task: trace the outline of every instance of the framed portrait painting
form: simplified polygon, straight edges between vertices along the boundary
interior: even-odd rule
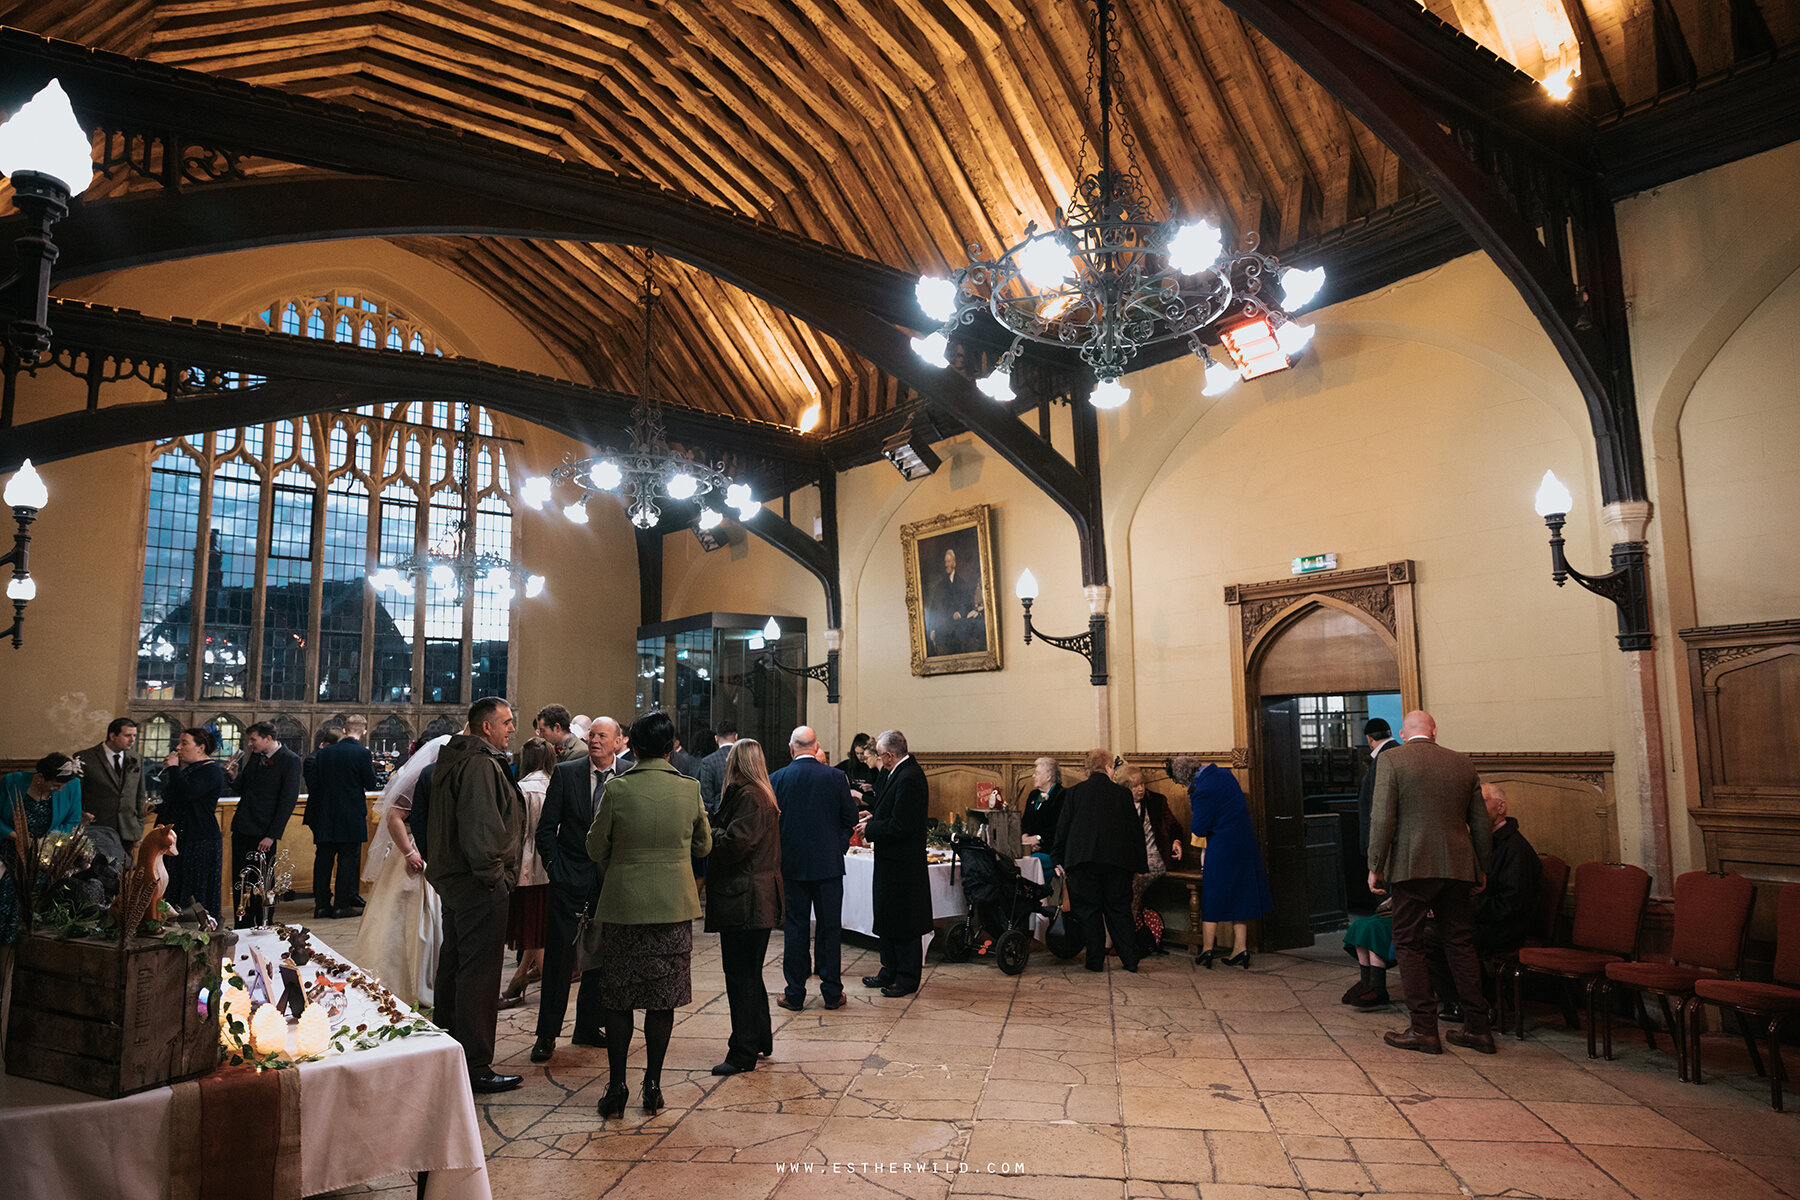
[[[990,505],[978,505],[901,527],[911,645],[911,671],[917,676],[999,670],[1001,666],[999,625],[995,597]]]

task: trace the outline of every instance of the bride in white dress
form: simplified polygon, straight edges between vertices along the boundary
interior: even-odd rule
[[[431,1004],[442,929],[441,906],[437,893],[424,879],[425,861],[407,823],[419,775],[434,761],[451,736],[447,734],[426,741],[391,778],[377,804],[377,824],[361,878],[374,884],[363,913],[354,953],[355,963],[376,977],[408,1005]]]

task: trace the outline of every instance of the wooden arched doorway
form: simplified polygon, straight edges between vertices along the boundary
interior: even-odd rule
[[[1313,694],[1399,692],[1403,711],[1421,706],[1412,588],[1413,563],[1403,560],[1376,567],[1227,587],[1225,600],[1233,615],[1234,767],[1245,786],[1270,875],[1276,908],[1262,923],[1259,940],[1263,950],[1310,944],[1313,938],[1308,861],[1308,827],[1299,772],[1298,696]]]

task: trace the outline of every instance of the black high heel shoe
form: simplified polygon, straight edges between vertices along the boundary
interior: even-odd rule
[[[1196,964],[1208,969],[1212,968],[1215,955],[1215,951],[1209,948],[1196,954],[1195,960]]]
[[[648,1114],[655,1114],[665,1105],[659,1082],[645,1079],[641,1088],[641,1100],[642,1110]]]
[[[608,1089],[598,1103],[598,1115],[603,1119],[610,1117],[622,1117],[624,1112],[629,1093],[627,1087],[621,1083],[609,1085]]]
[[[1223,959],[1223,964],[1228,967],[1241,967],[1247,970],[1250,965],[1250,952],[1246,950],[1236,955]]]

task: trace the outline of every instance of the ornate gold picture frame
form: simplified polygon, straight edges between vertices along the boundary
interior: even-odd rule
[[[911,644],[911,669],[916,676],[1000,670],[1000,639],[991,533],[992,513],[989,505],[978,505],[903,526],[901,532]]]

